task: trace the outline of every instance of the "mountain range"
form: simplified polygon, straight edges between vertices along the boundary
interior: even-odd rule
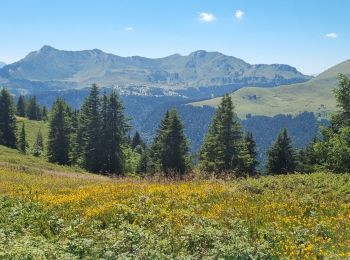
[[[183,89],[196,88],[221,88],[233,91],[243,86],[250,85],[262,87],[271,87],[283,84],[303,82],[310,79],[310,76],[304,75],[289,65],[279,64],[266,65],[262,64],[252,65],[240,59],[222,54],[218,52],[195,51],[186,56],[176,54],[162,58],[153,59],[136,56],[124,57],[106,53],[98,49],[79,51],[62,51],[49,46],[44,46],[40,50],[31,52],[24,58],[17,62],[7,65],[0,69],[0,84],[13,88],[21,89],[31,92],[41,90],[55,90],[83,88],[95,83],[102,87],[118,86],[122,88],[133,86],[151,87],[174,90],[178,93]],[[211,93],[204,95],[210,97]],[[203,99],[203,94],[198,96]]]
[[[0,68],[4,67],[6,64],[6,63],[0,61]]]
[[[337,84],[337,76],[339,72],[350,76],[350,60],[347,60],[327,70],[306,82],[302,83],[288,85],[284,85],[268,89],[252,87],[245,87],[231,94],[239,116],[243,119],[247,115],[262,115],[273,116],[279,114],[287,114],[296,115],[305,111],[313,112],[319,117],[328,117],[330,113],[336,109],[336,103],[333,94],[333,90]],[[196,106],[211,106],[215,107],[220,103],[220,98],[215,98],[198,102],[192,104]]]

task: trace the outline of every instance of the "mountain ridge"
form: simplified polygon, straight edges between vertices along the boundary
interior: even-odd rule
[[[298,114],[306,111],[315,113],[318,117],[328,117],[330,113],[336,110],[336,102],[333,94],[333,90],[337,84],[337,74],[340,73],[350,76],[350,60],[346,60],[328,69],[321,73],[316,77],[306,82],[288,85],[288,86],[283,85],[272,88],[266,89],[251,87],[242,88],[231,94],[236,107],[237,112],[243,119],[247,114],[258,115],[273,116],[279,114]],[[215,107],[220,103],[220,98],[215,98],[197,102],[191,103],[196,106],[210,106]]]
[[[250,64],[241,59],[218,52],[210,52],[202,50],[198,50],[186,55],[175,54],[155,59],[137,56],[124,57],[104,52],[99,49],[76,51],[59,50],[48,45],[44,45],[41,49],[31,52],[24,58],[14,63],[7,65],[0,69],[1,82],[10,86],[13,81],[18,80],[47,83],[49,87],[62,84],[71,84],[72,88],[79,87],[85,87],[90,84],[96,83],[103,87],[117,85],[141,85],[180,89],[192,87],[213,87],[233,84],[240,85],[250,84],[269,87],[281,84],[287,84],[306,81],[312,77],[303,74],[295,68],[285,64]]]

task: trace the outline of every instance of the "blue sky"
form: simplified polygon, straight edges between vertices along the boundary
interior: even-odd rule
[[[68,50],[99,49],[122,56],[139,55],[149,57],[162,57],[175,53],[186,54],[199,49],[219,52],[241,58],[250,63],[283,63],[290,64],[306,74],[318,73],[340,62],[350,58],[350,1],[344,0],[178,0],[95,0],[62,0],[58,1],[30,0],[1,0],[0,11],[0,60],[9,63],[19,60],[31,51],[39,49],[44,45],[50,45],[56,48]]]

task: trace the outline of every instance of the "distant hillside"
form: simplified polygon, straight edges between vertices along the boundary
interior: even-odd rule
[[[6,63],[0,61],[0,68],[4,67],[6,64]]]
[[[279,114],[297,114],[306,111],[313,112],[318,116],[325,117],[332,111],[336,110],[336,105],[332,90],[336,87],[337,81],[336,77],[338,73],[350,74],[350,59],[325,71],[309,81],[302,83],[276,87],[269,89],[264,89],[253,87],[243,88],[231,94],[236,108],[236,110],[240,117],[244,117],[248,114],[257,115],[264,115],[273,116]],[[213,99],[192,103],[193,105],[198,106],[208,105],[216,107],[220,103],[220,98],[215,98]]]
[[[38,51],[31,52],[23,59],[0,69],[0,84],[7,86],[32,90],[39,89],[43,90],[54,89],[68,89],[84,87],[95,82],[102,87],[119,85],[124,86],[137,85],[177,89],[192,87],[207,87],[232,85],[239,86],[252,85],[268,87],[291,83],[303,82],[311,78],[304,75],[291,66],[278,64],[266,65],[262,64],[256,65],[249,64],[240,59],[216,52],[196,51],[186,56],[175,54],[164,58],[152,59],[137,56],[129,57],[122,57],[106,53],[98,49],[81,51],[66,51],[58,50],[49,46],[45,46]]]

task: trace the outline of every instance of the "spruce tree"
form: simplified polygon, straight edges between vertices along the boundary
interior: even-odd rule
[[[149,164],[150,162],[149,153],[148,149],[144,149],[146,150],[143,150],[139,161],[137,165],[136,172],[139,174],[144,174],[148,172],[149,170]]]
[[[288,134],[286,129],[283,129],[279,134],[275,142],[269,150],[268,153],[267,172],[270,174],[282,174],[291,173],[296,170],[297,162],[297,158],[293,147],[292,146],[292,142]]]
[[[101,171],[103,167],[103,149],[106,149],[101,144],[102,135],[101,122],[101,103],[99,95],[99,90],[96,84],[93,84],[91,88],[90,92],[88,96],[83,104],[82,109],[80,115],[80,131],[82,131],[82,157],[83,165],[87,170],[92,172],[97,173]]]
[[[19,151],[23,153],[24,154],[26,154],[27,142],[26,140],[25,125],[23,121],[21,131],[19,136],[18,143],[18,147]]]
[[[162,171],[169,176],[171,174],[176,174],[181,176],[188,170],[189,158],[188,151],[189,153],[188,143],[187,139],[184,133],[183,125],[180,119],[176,110],[171,111],[166,113],[165,117],[161,122],[158,132],[153,145],[155,161],[159,162]]]
[[[47,121],[48,119],[48,111],[46,106],[43,106],[42,111],[42,120]]]
[[[33,120],[38,120],[39,117],[38,112],[38,107],[36,99],[36,96],[33,96],[32,98],[31,96],[28,102],[27,109],[26,115],[27,114],[28,119]]]
[[[132,150],[136,150],[134,149],[138,146],[140,146],[144,148],[145,145],[144,144],[142,140],[139,132],[137,131],[136,131],[132,139],[132,143],[131,144]]]
[[[70,152],[71,138],[70,140],[71,128],[70,119],[68,115],[67,108],[67,104],[60,98],[58,98],[53,105],[49,123],[49,130],[47,150],[47,155],[50,162],[61,164],[69,164],[70,160],[69,156]]]
[[[120,100],[116,92],[113,90],[109,97],[104,97],[102,107],[102,119],[103,127],[102,136],[103,138],[101,142],[104,156],[103,160],[104,164],[103,168],[104,172],[120,174],[124,173],[125,160],[122,147],[125,143],[126,138],[126,134],[129,128],[127,121],[123,113],[124,109]]]
[[[41,156],[43,154],[44,150],[44,142],[43,137],[41,131],[41,129],[39,129],[37,133],[35,143],[34,141],[33,147],[32,154],[37,157]]]
[[[23,95],[20,95],[18,99],[17,106],[16,105],[17,110],[16,108],[17,115],[21,117],[25,117],[26,115],[26,106],[25,99]]]
[[[250,162],[250,158],[247,154],[247,150],[245,146],[240,124],[237,117],[234,112],[234,108],[231,97],[229,95],[225,95],[217,109],[211,125],[210,125],[208,133],[204,141],[204,143],[200,151],[200,167],[205,171],[218,173],[233,170],[239,172],[245,170]]]
[[[252,132],[247,132],[246,136],[245,137],[245,142],[247,147],[248,153],[251,159],[251,161],[249,165],[248,172],[253,175],[257,173],[257,167],[259,164],[258,157],[258,153],[256,143],[253,137],[253,136]]]
[[[17,139],[16,135],[17,129],[16,125],[15,108],[13,101],[13,99],[9,92],[4,88],[3,88],[0,93],[0,145],[3,145],[12,148],[16,148]]]

